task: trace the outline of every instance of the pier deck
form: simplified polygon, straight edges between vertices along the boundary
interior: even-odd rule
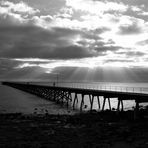
[[[148,102],[148,94],[132,92],[121,92],[117,91],[101,90],[88,89],[80,88],[76,88],[52,86],[48,86],[31,84],[26,83],[8,82],[4,82],[1,84],[6,85],[7,85],[27,92],[38,96],[51,101],[54,101],[62,105],[66,104],[67,107],[72,106],[73,109],[75,109],[78,102],[80,102],[80,111],[82,111],[85,103],[85,96],[88,96],[89,98],[90,106],[90,110],[92,110],[93,109],[94,99],[97,99],[98,105],[98,110],[104,110],[104,108],[107,101],[109,106],[110,111],[112,108],[110,99],[113,98],[117,98],[118,100],[117,110],[119,111],[124,109],[123,100],[134,100],[136,104],[135,108],[138,112],[139,108],[139,103],[141,103]],[[101,107],[100,101],[103,97],[103,103]],[[82,98],[78,98],[78,95],[82,96],[80,97]]]

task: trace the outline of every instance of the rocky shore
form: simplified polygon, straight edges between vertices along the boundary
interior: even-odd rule
[[[24,115],[20,113],[12,114],[0,114],[0,148],[10,147],[11,148],[23,148],[27,147],[38,148],[148,148],[148,120],[147,111],[142,111],[139,113],[143,115],[141,115],[135,120],[133,117],[134,113],[133,111],[129,111],[118,113],[114,111],[107,111],[103,112],[98,112],[100,113],[95,112],[87,113],[72,115],[51,115],[47,114],[43,115],[33,115],[35,114],[28,115]]]

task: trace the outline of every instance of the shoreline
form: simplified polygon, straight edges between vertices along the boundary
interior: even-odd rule
[[[73,148],[78,147],[76,148],[82,147],[95,148],[99,147],[104,148],[116,148],[120,147],[120,148],[124,147],[129,148],[140,147],[144,148],[148,147],[148,117],[147,110],[145,110],[146,114],[135,120],[131,118],[133,115],[133,111],[122,112],[117,115],[117,112],[111,111],[84,113],[72,115],[56,115],[52,114],[36,115],[32,114],[26,115],[19,113],[0,114],[0,148],[7,147],[34,147],[41,148],[39,147],[62,148]]]

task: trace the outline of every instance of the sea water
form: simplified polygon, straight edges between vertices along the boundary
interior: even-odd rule
[[[62,107],[58,105],[53,102],[42,99],[36,96],[7,86],[1,85],[0,86],[0,113],[12,113],[19,112],[27,114],[33,113],[42,114],[49,112],[47,113],[52,114],[63,114],[76,113],[71,109],[66,110],[68,109]],[[144,93],[148,93],[148,83],[122,83],[92,82],[56,82],[55,85],[61,87],[83,88],[86,89],[105,90],[116,91],[127,92]],[[133,106],[135,106],[135,102],[130,100],[125,100],[127,101],[123,101],[125,110],[132,109]],[[84,106],[83,110],[89,110],[90,108],[89,96],[85,96]],[[32,81],[32,84],[41,85],[52,86],[53,82],[40,82],[33,83]],[[117,108],[117,98],[111,98],[111,104],[112,108]],[[93,109],[99,110],[98,109],[98,105],[97,98],[94,99]],[[78,108],[79,110],[82,97],[79,93],[78,98],[77,110]],[[103,101],[103,97],[100,97],[100,102],[102,106]],[[106,102],[105,109],[109,108],[108,104]],[[74,98],[74,94],[72,94],[72,98]],[[141,104],[143,105],[147,105],[147,103],[145,104]]]
[[[54,102],[51,102],[40,98],[36,96],[22,91],[8,86],[2,85],[0,83],[0,113],[15,113],[32,114],[43,114],[47,113],[52,114],[71,114],[75,113],[70,110],[67,110],[67,109],[55,104]]]

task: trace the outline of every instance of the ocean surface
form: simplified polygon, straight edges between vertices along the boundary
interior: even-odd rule
[[[33,114],[31,113],[38,114],[43,114],[48,112],[50,114],[72,114],[77,112],[79,111],[74,111],[71,109],[67,109],[60,106],[54,103],[40,98],[34,95],[18,90],[17,89],[6,86],[0,84],[0,113],[16,113],[20,112],[26,114]],[[143,93],[148,93],[148,83],[112,83],[96,82],[98,83],[90,82],[92,83],[85,82],[81,83],[79,82],[75,83],[71,82],[56,82],[55,86],[68,87],[73,87],[89,89],[109,90],[112,91],[132,92]],[[132,109],[133,106],[135,106],[135,102],[133,101],[124,101],[124,108],[125,110]],[[90,106],[89,100],[88,96],[85,96],[85,101],[83,110],[89,110]],[[112,98],[111,100],[111,104],[112,108],[117,108],[117,98]],[[53,85],[53,82],[45,83],[46,82],[35,83],[35,82],[31,84],[44,85],[50,86]],[[94,99],[94,105],[93,109],[98,109],[98,106],[97,99]],[[81,95],[78,96],[79,100],[79,101],[77,105],[77,108],[79,108],[81,99]],[[102,104],[103,100],[100,96],[101,105]],[[105,107],[107,110],[108,106],[107,102]],[[140,104],[143,105],[148,105],[148,103],[144,103],[146,104]]]
[[[53,102],[47,101],[36,96],[22,91],[14,88],[9,87],[4,85],[0,85],[0,113],[15,113],[32,114],[44,114],[47,112],[50,114],[65,114],[74,113],[70,110],[68,110],[63,108],[58,105],[57,105]]]

